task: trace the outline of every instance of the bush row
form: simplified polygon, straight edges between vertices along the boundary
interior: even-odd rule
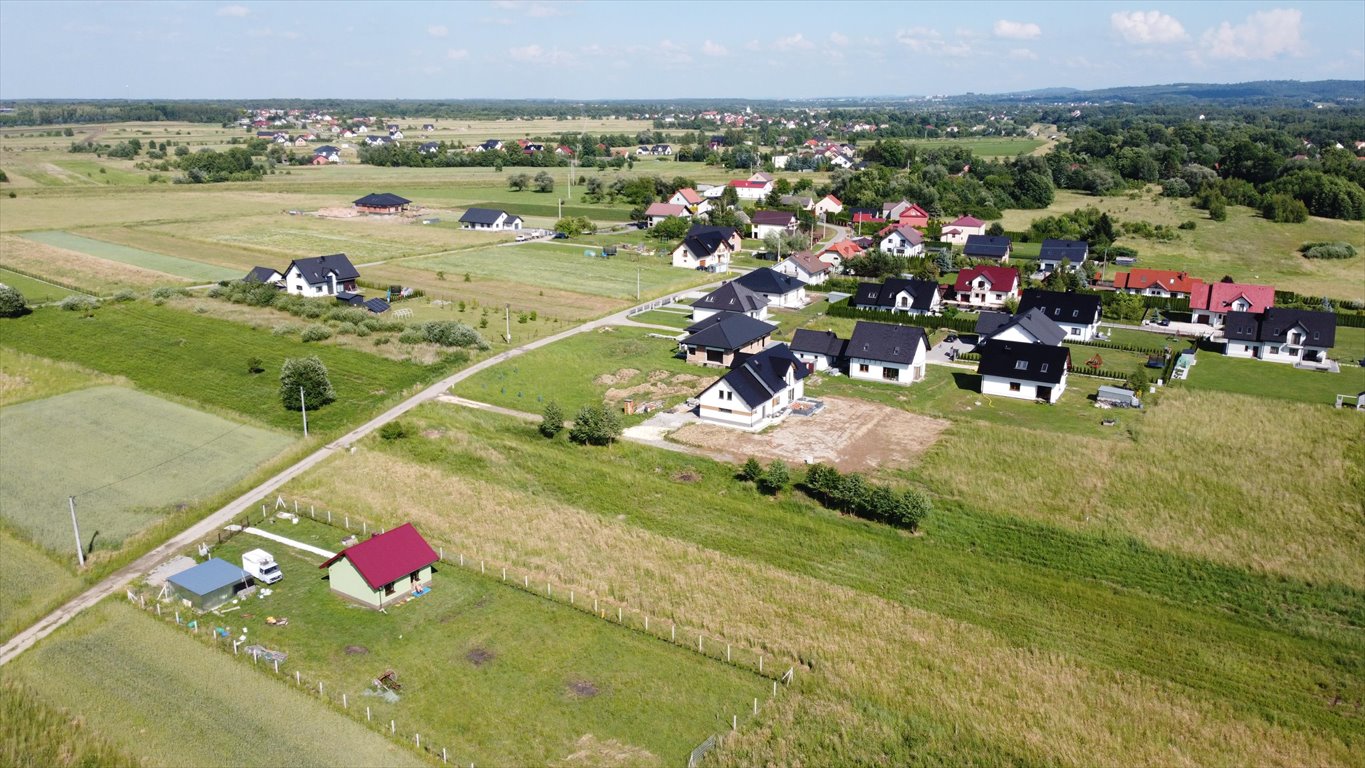
[[[804,484],[807,491],[826,507],[865,519],[912,531],[916,530],[924,517],[932,511],[932,503],[926,494],[914,489],[897,490],[872,483],[859,473],[842,474],[834,468],[817,462],[808,468]]]
[[[931,329],[947,328],[961,332],[974,332],[976,325],[975,316],[949,318],[941,316],[923,315],[916,315],[886,311],[858,309],[850,305],[850,299],[846,299],[830,305],[827,314],[831,316],[921,327]]]
[[[1111,370],[1099,369],[1092,369],[1084,365],[1069,365],[1068,371],[1075,374],[1114,379],[1121,380],[1125,380],[1129,378],[1131,374]]]

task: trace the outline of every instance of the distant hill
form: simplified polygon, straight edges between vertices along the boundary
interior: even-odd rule
[[[1048,88],[1021,92],[987,95],[971,94],[951,98],[956,101],[988,101],[1032,103],[1042,102],[1053,103],[1059,101],[1101,103],[1174,103],[1207,102],[1262,104],[1266,103],[1355,102],[1365,101],[1365,81],[1331,80],[1305,82],[1287,80],[1283,81],[1259,81],[1227,84],[1205,83],[1178,83],[1162,85],[1120,87],[1089,90],[1062,88]]]

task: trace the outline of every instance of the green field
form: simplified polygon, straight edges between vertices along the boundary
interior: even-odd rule
[[[651,310],[630,316],[630,320],[634,322],[656,325],[660,325],[683,329],[693,324],[689,314],[684,312],[668,310]]]
[[[98,766],[102,768],[138,768],[142,763],[130,752],[122,750],[90,731],[71,710],[49,707],[40,702],[32,690],[7,677],[0,677],[0,764],[17,768],[50,768],[74,766]]]
[[[239,536],[214,549],[214,556],[236,563],[246,550],[264,546],[278,559],[285,577],[267,598],[249,603],[254,619],[233,613],[221,621],[291,655],[281,671],[300,670],[308,680],[321,681],[334,699],[347,692],[353,707],[369,705],[380,723],[394,718],[404,729],[448,748],[454,761],[484,765],[548,765],[569,758],[585,735],[621,751],[643,750],[630,764],[669,766],[684,763],[686,753],[708,735],[729,726],[730,714],[746,714],[753,698],[765,698],[771,683],[758,676],[508,586],[452,564],[437,567],[431,594],[382,613],[361,610],[330,592],[327,581],[316,576],[321,557],[249,536]],[[345,531],[304,518],[297,524],[274,525],[270,531],[330,550],[338,549]],[[394,705],[361,695],[383,667],[398,671],[402,700]],[[289,617],[289,627],[280,630],[264,623],[265,613]],[[596,692],[574,693],[569,687],[577,682],[589,684]],[[361,646],[367,654],[344,653],[346,646]],[[487,660],[469,661],[470,653],[486,652]]]
[[[782,755],[814,764],[959,762],[964,752],[988,763],[1048,764],[1068,755],[1123,755],[1131,763],[1354,765],[1361,724],[1359,712],[1332,703],[1365,698],[1365,576],[1355,555],[1365,538],[1354,512],[1343,506],[1320,508],[1319,499],[1344,497],[1365,456],[1355,456],[1301,504],[1283,506],[1261,524],[1283,532],[1267,538],[1228,512],[1257,508],[1266,482],[1214,483],[1204,492],[1220,495],[1217,537],[1200,516],[1181,526],[1143,525],[1144,536],[1176,539],[1159,548],[1120,532],[1115,521],[1097,528],[1075,519],[1049,522],[1020,502],[1040,475],[1064,494],[1056,500],[1074,515],[1090,475],[1107,476],[1117,460],[1094,446],[1128,444],[961,420],[950,431],[973,439],[942,441],[907,478],[939,496],[939,507],[916,537],[824,511],[794,490],[771,502],[734,477],[735,467],[627,443],[596,451],[540,438],[529,424],[467,409],[426,405],[408,417],[420,437],[389,443],[377,440],[290,483],[285,493],[319,504],[345,493],[352,509],[388,524],[411,519],[430,535],[458,537],[483,556],[524,562],[567,583],[620,585],[640,607],[663,606],[736,639],[809,664],[799,696],[783,700],[725,746],[718,765],[751,765],[760,755]],[[1231,433],[1206,427],[1238,405],[1256,411],[1256,425],[1274,424],[1282,407],[1273,401],[1231,402],[1180,392],[1188,401],[1154,430],[1142,427],[1112,491],[1132,510],[1145,510],[1145,492],[1161,490],[1148,517],[1188,494],[1195,455],[1218,455]],[[1315,463],[1343,449],[1336,430],[1347,427],[1330,409],[1304,409],[1266,444],[1287,467]],[[967,502],[989,485],[1004,508]],[[1218,563],[1175,548],[1219,547]],[[1087,461],[1083,472],[1055,471],[1078,457]],[[953,485],[969,474],[977,477],[956,500]],[[993,461],[992,452],[1017,442],[1020,448]],[[1046,742],[1037,741],[1038,716],[1046,717]],[[357,475],[373,479],[358,489],[346,481]]]
[[[75,293],[71,290],[8,270],[0,268],[0,282],[19,291],[30,305],[53,302]]]
[[[1262,396],[1313,404],[1333,405],[1337,394],[1355,395],[1365,391],[1365,369],[1355,365],[1341,365],[1341,373],[1334,373],[1297,369],[1288,364],[1229,357],[1211,348],[1198,352],[1196,365],[1191,369],[1187,380],[1178,384],[1197,390],[1209,390]]]
[[[132,265],[173,275],[207,282],[242,277],[239,271],[172,256],[168,256],[92,239],[60,231],[26,233],[25,238],[51,246],[71,250],[91,256]]]
[[[635,299],[638,278],[640,296],[644,299],[712,281],[716,276],[692,270],[674,268],[667,260],[657,257],[622,255],[610,258],[585,257],[585,248],[555,244],[536,243],[478,249],[404,261],[405,266],[457,275],[469,272],[472,277],[508,281],[538,288],[549,288],[622,299]]]
[[[948,147],[964,147],[971,150],[974,155],[983,158],[1013,158],[1020,154],[1028,154],[1045,144],[1044,140],[1020,137],[986,137],[978,138],[965,137],[946,139],[909,139],[904,142],[922,151]]]
[[[69,363],[59,362],[6,348],[0,346],[0,406],[7,406],[26,401],[44,398],[82,388],[102,384],[117,383],[117,379]]]
[[[299,413],[285,410],[280,403],[278,371],[286,358],[318,355],[326,364],[338,401],[309,413],[310,429],[322,435],[347,427],[415,385],[434,379],[451,367],[443,362],[428,366],[399,362],[337,346],[302,343],[297,336],[275,336],[268,330],[138,301],[102,306],[90,320],[55,308],[44,308],[5,326],[5,344],[29,353],[73,362],[104,373],[123,376],[145,390],[165,393],[216,408],[224,408],[290,432],[301,429]],[[247,360],[260,357],[265,373],[249,374]]]
[[[4,640],[36,621],[60,599],[78,586],[79,581],[50,556],[35,547],[12,536],[0,524],[0,582],[5,586],[0,592],[0,640]],[[6,498],[5,507],[13,503]]]
[[[93,549],[117,548],[130,536],[159,519],[164,510],[195,503],[233,484],[291,444],[290,437],[231,421],[122,387],[95,387],[0,409],[0,435],[5,471],[0,478],[0,498],[4,499],[5,522],[52,551],[70,551],[73,537],[65,510],[66,496],[76,494],[83,539],[93,542]]]
[[[253,673],[229,656],[207,650],[182,630],[142,617],[137,609],[112,599],[77,616],[67,627],[7,666],[7,673],[37,692],[44,705],[77,711],[83,724],[118,748],[146,760],[150,766],[311,765],[425,766],[419,755],[278,681]]]

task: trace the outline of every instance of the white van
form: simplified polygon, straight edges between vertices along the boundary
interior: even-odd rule
[[[282,579],[283,575],[278,565],[269,553],[261,549],[255,549],[242,554],[242,568],[252,577],[265,584],[273,584]]]

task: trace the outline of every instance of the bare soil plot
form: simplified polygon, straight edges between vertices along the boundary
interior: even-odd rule
[[[935,443],[951,422],[907,412],[879,404],[827,396],[823,411],[809,417],[793,415],[777,426],[756,435],[712,424],[690,424],[669,435],[677,442],[726,453],[797,462],[808,460],[830,464],[844,471],[867,471],[889,466],[900,467],[914,462]]]

